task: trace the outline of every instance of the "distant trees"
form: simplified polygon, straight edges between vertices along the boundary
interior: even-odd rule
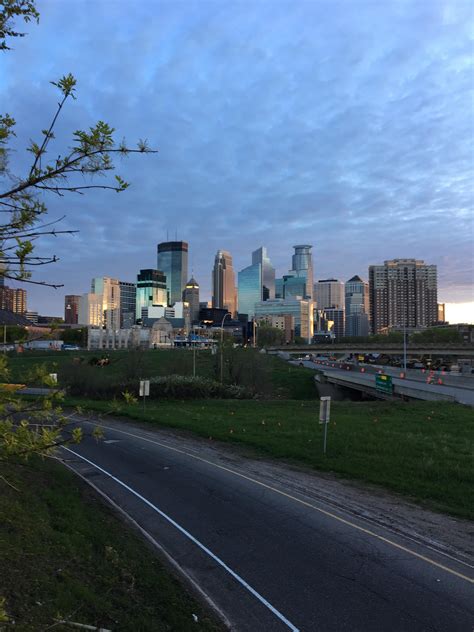
[[[285,344],[285,332],[278,328],[262,323],[258,326],[257,331],[257,343],[259,347],[276,346]]]
[[[437,327],[435,328],[430,328],[420,332],[413,333],[410,339],[411,343],[463,343],[463,338],[460,332],[454,328],[445,328]]]

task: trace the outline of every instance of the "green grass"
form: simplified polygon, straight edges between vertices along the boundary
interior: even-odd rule
[[[158,425],[189,430],[205,438],[236,442],[250,446],[269,456],[301,463],[317,469],[375,484],[407,496],[432,508],[466,518],[474,518],[474,465],[473,452],[474,418],[471,408],[449,403],[346,402],[333,402],[326,457],[322,453],[322,427],[318,422],[318,404],[312,401],[203,400],[183,402],[148,402],[145,414],[140,404],[122,407],[121,414],[130,418]],[[110,403],[85,400],[66,400],[70,404],[79,404],[83,407],[100,412],[110,411]]]
[[[190,350],[180,349],[156,350],[144,351],[138,354],[131,354],[127,351],[113,351],[105,353],[110,357],[110,365],[102,368],[98,367],[94,368],[99,376],[109,376],[117,379],[131,368],[138,382],[139,377],[165,376],[170,374],[193,375],[193,355]],[[271,388],[272,396],[293,399],[312,399],[318,397],[314,382],[314,371],[307,368],[290,365],[275,356],[258,354],[258,358],[267,373]],[[93,357],[102,357],[103,352],[49,352],[34,351],[9,355],[10,382],[36,385],[29,375],[36,365],[45,365],[49,372],[57,372],[61,383],[61,370],[81,357],[86,364]],[[218,359],[208,351],[197,351],[196,356],[196,374],[205,377],[216,378],[215,366]],[[241,360],[245,360],[246,354],[256,354],[253,349],[238,349]]]
[[[223,629],[179,583],[150,551],[149,547],[103,504],[90,489],[75,476],[58,464],[35,462],[30,467],[0,464],[0,474],[19,490],[17,492],[0,478],[0,597],[6,597],[5,609],[18,630],[46,630],[50,626],[59,631],[71,628],[53,624],[56,618],[69,618],[75,622],[122,631],[215,631]],[[199,617],[199,624],[192,619],[193,612]]]

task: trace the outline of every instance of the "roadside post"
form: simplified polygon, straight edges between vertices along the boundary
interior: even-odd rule
[[[319,423],[324,425],[323,453],[326,454],[327,440],[327,430],[330,419],[330,412],[331,396],[325,396],[320,398],[320,402]]]
[[[144,398],[143,399],[143,409],[145,412],[145,405],[146,397],[149,396],[150,390],[150,381],[148,380],[140,380],[139,395]]]

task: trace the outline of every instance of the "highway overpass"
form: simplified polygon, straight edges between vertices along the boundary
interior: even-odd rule
[[[365,393],[373,397],[384,399],[415,399],[429,401],[452,401],[467,405],[474,406],[474,376],[449,375],[438,371],[429,371],[409,370],[405,372],[391,367],[385,367],[381,369],[368,365],[351,365],[347,363],[318,361],[304,361],[299,363],[307,367],[315,370],[315,378],[321,395],[331,394],[325,391],[325,385],[329,384],[335,387],[341,387]],[[390,376],[393,390],[389,394],[379,391],[376,386],[376,375],[383,373]]]
[[[302,354],[311,353],[336,355],[340,356],[350,354],[365,354],[372,353],[401,356],[403,355],[403,343],[388,343],[384,344],[376,343],[349,344],[341,343],[335,343],[333,344],[293,345],[285,345],[266,348],[269,353],[280,352],[285,352],[291,354]],[[409,357],[432,356],[437,356],[446,357],[452,359],[470,358],[474,359],[474,345],[470,344],[446,344],[427,343],[423,344],[408,344],[407,349],[407,354]]]

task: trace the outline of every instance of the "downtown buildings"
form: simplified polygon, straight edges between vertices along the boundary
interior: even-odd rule
[[[295,245],[291,260],[291,267],[288,273],[277,279],[266,248],[262,246],[251,253],[251,264],[239,271],[237,288],[231,252],[224,250],[217,250],[212,271],[212,308],[206,303],[200,305],[200,287],[194,276],[187,281],[188,242],[177,241],[158,244],[158,260],[167,273],[160,269],[141,269],[134,284],[109,277],[98,277],[92,280],[91,292],[81,298],[82,309],[77,307],[77,296],[68,295],[64,312],[68,323],[74,324],[77,311],[77,322],[106,329],[127,329],[137,325],[151,327],[157,320],[164,319],[177,331],[189,332],[192,325],[217,326],[228,312],[232,318],[224,324],[242,324],[250,337],[254,327],[246,324],[250,319],[293,332],[305,342],[341,339],[345,336],[365,336],[369,333],[383,333],[406,326],[411,329],[429,326],[439,320],[437,310],[436,267],[415,259],[389,260],[382,266],[371,266],[369,284],[356,274],[345,283],[335,278],[321,279],[315,282],[311,244]]]

